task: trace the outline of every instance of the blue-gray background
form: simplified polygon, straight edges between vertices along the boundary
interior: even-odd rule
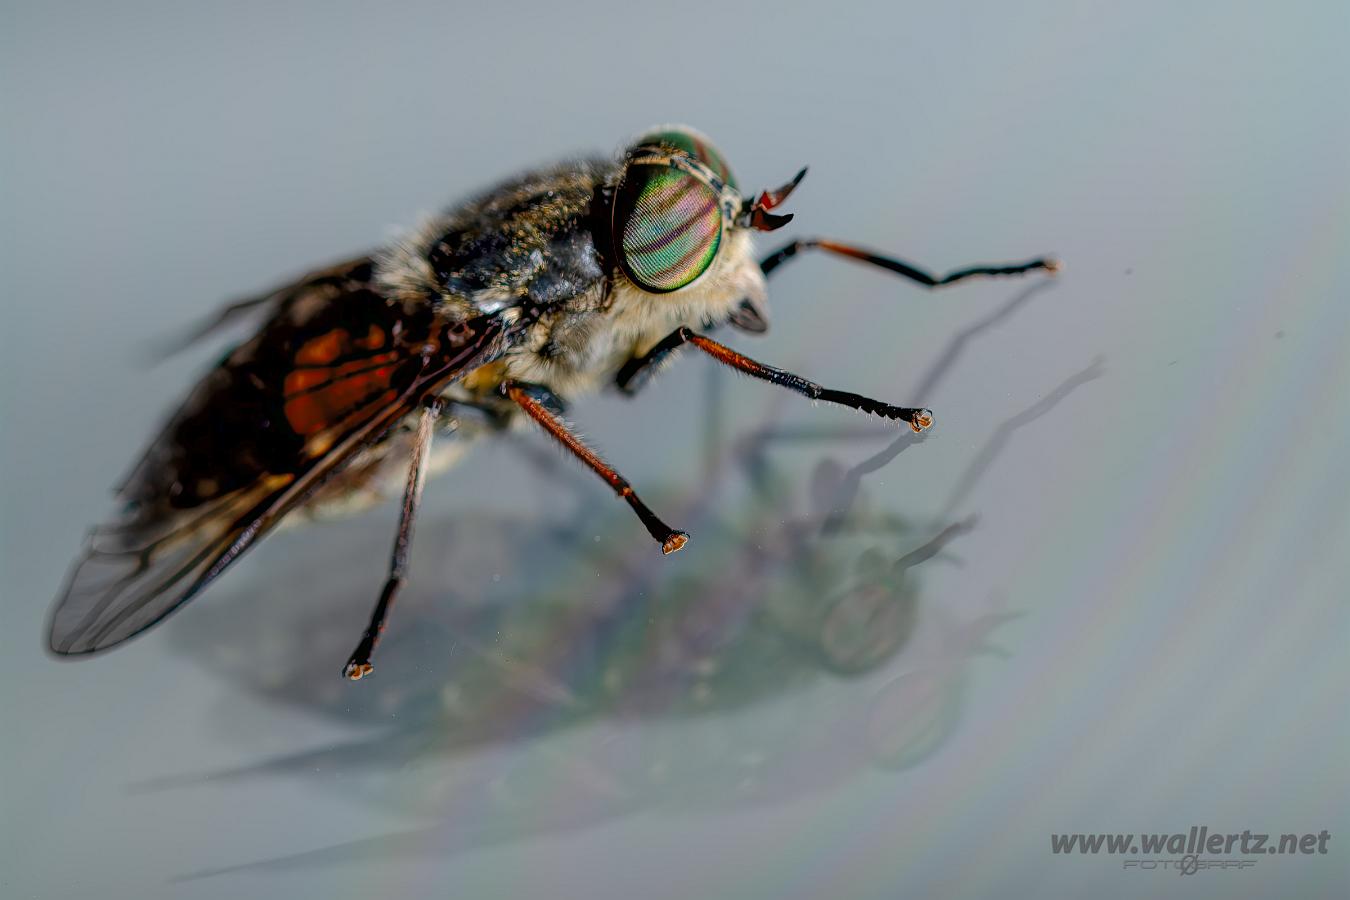
[[[0,891],[5,897],[688,896],[1344,896],[1350,879],[1347,694],[1350,450],[1350,106],[1350,8],[1344,2],[766,4],[5,2],[1,35],[3,349]],[[106,493],[212,351],[143,366],[144,348],[222,301],[388,238],[393,228],[516,169],[569,153],[612,150],[644,126],[684,120],[713,135],[747,186],[770,186],[809,162],[792,232],[857,240],[936,268],[1055,252],[1070,266],[1051,288],[991,280],[936,294],[845,262],[804,258],[774,280],[772,334],[730,339],[749,353],[839,386],[935,408],[939,427],[862,481],[867,504],[906,519],[903,535],[815,541],[835,574],[804,590],[799,576],[751,571],[805,513],[812,478],[885,450],[887,435],[772,447],[773,477],[757,499],[724,454],[757,427],[870,429],[858,416],[783,399],[761,384],[709,378],[707,361],[684,359],[637,402],[592,397],[572,410],[588,436],[695,537],[684,553],[662,561],[596,483],[532,436],[472,455],[429,489],[409,590],[370,682],[347,686],[336,674],[383,573],[394,511],[276,536],[167,626],[99,660],[62,665],[41,652],[42,619],[87,526],[110,511]],[[975,527],[909,574],[916,619],[878,618],[899,646],[851,678],[822,665],[819,629],[790,612],[843,588],[865,550],[892,558],[970,515]],[[1262,858],[1253,870],[1191,876],[1121,871],[1119,858],[1051,856],[1051,831],[1182,831],[1194,824],[1220,831],[1332,831],[1329,855]]]

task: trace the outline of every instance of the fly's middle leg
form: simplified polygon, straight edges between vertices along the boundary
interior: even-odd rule
[[[561,444],[596,473],[630,506],[651,535],[661,546],[663,553],[668,555],[682,548],[690,538],[687,533],[671,528],[646,506],[628,482],[596,453],[571,432],[556,410],[563,408],[561,402],[550,390],[537,385],[529,385],[517,382],[505,382],[502,387],[503,393]]]

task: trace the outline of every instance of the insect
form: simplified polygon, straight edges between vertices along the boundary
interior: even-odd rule
[[[318,514],[371,499],[402,483],[402,508],[388,572],[370,619],[342,673],[355,680],[373,672],[371,656],[405,575],[413,527],[437,432],[476,434],[532,419],[624,499],[665,555],[680,550],[690,537],[657,517],[622,476],[568,429],[563,399],[610,384],[631,395],[678,349],[688,345],[727,367],[811,397],[926,430],[933,422],[929,409],[897,406],[821,385],[750,359],[703,333],[724,324],[751,334],[768,330],[766,277],[804,251],[820,250],[887,269],[932,289],[976,276],[1057,271],[1058,262],[1044,257],[1013,265],[973,266],[937,278],[907,263],[828,239],[796,240],[756,260],[751,233],[779,229],[793,217],[775,213],[807,172],[776,189],[745,198],[723,156],[705,136],[689,128],[667,125],[640,136],[619,157],[576,160],[523,174],[431,219],[387,247],[313,273],[269,293],[231,305],[191,336],[195,339],[252,312],[264,322],[197,383],[118,491],[121,516],[93,531],[58,600],[50,621],[49,647],[60,655],[88,654],[107,649],[151,627],[203,590],[284,519]]]

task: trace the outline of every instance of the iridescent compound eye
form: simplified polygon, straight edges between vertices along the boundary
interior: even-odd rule
[[[725,184],[734,189],[739,189],[733,173],[722,155],[704,135],[691,129],[683,127],[670,127],[665,129],[654,131],[642,136],[637,142],[638,146],[658,146],[680,152],[704,165]]]
[[[708,269],[717,253],[722,237],[723,219],[719,194],[708,184],[688,172],[664,163],[635,161],[629,164],[615,200],[613,225],[622,268],[628,277],[645,290],[657,293],[670,292],[688,285]]]

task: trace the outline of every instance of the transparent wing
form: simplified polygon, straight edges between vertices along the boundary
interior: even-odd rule
[[[130,522],[101,527],[91,533],[82,556],[73,569],[52,616],[49,638],[50,649],[59,654],[78,654],[94,652],[115,645],[154,624],[202,588],[266,530],[261,526],[264,513],[279,498],[262,483],[196,510],[143,523]]]
[[[317,321],[280,323],[287,338],[277,350],[267,332],[239,349],[201,383],[149,452],[121,494],[130,506],[123,521],[94,530],[55,607],[50,621],[49,646],[58,654],[85,654],[107,649],[150,627],[200,592],[353,456],[418,408],[419,401],[495,355],[503,329],[501,321],[484,316],[459,326],[456,339],[433,357],[400,354],[373,346],[363,350],[375,361],[367,365],[359,354],[340,352],[367,339],[336,342],[333,334],[351,335],[354,323],[345,320],[340,330],[330,317]],[[314,358],[316,342],[337,352],[328,365],[294,366],[295,358]],[[290,359],[289,368],[275,370],[276,359]]]
[[[373,259],[366,254],[311,273],[298,280],[263,294],[239,300],[226,305],[176,335],[156,340],[149,349],[153,360],[163,360],[256,314],[274,315],[301,298],[313,298],[320,301],[363,287],[369,283],[372,273]]]

